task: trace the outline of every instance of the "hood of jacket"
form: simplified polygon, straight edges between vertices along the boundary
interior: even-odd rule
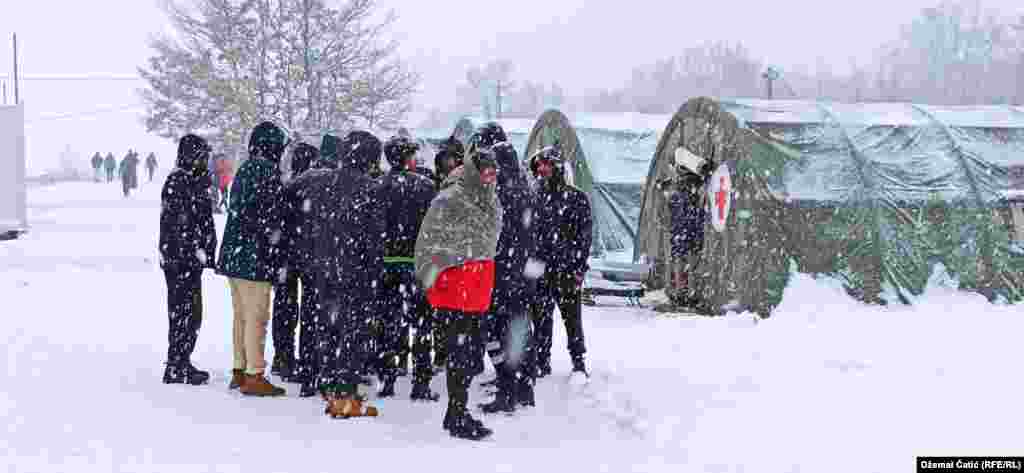
[[[193,134],[185,135],[180,141],[178,148],[176,166],[181,169],[195,173],[198,171],[205,171],[207,167],[207,157],[212,150],[205,139]]]
[[[517,152],[511,144],[507,142],[501,142],[494,145],[491,149],[494,154],[498,170],[497,181],[499,187],[506,187],[510,186],[521,187],[528,187],[529,183],[525,172],[518,158]]]
[[[361,173],[369,173],[374,164],[379,162],[382,150],[382,145],[379,139],[369,132],[361,130],[351,131],[346,137],[344,145],[348,152],[342,157],[340,165],[345,168],[355,170]]]

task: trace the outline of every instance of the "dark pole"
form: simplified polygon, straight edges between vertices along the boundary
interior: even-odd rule
[[[18,78],[18,53],[17,38],[16,33],[13,36],[14,58],[14,104],[17,105],[20,103],[19,89]]]

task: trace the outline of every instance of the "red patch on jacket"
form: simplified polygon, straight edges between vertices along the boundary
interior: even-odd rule
[[[495,279],[495,264],[493,260],[479,260],[468,262],[461,266],[452,267],[445,270],[440,274],[434,284],[427,292],[428,302],[436,309],[460,311],[466,313],[484,313],[490,308]]]

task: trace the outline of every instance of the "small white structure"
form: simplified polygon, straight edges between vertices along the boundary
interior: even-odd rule
[[[16,235],[27,230],[26,191],[25,176],[26,172],[24,104],[10,106],[0,104],[0,238]]]

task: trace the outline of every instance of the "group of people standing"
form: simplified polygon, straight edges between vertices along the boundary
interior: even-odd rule
[[[281,396],[286,390],[269,382],[264,351],[267,327],[272,321],[275,354],[269,370],[284,381],[300,384],[300,397],[322,396],[327,416],[342,418],[380,415],[357,390],[376,376],[380,385],[378,397],[392,397],[407,355],[413,357],[411,400],[438,401],[441,396],[429,388],[436,366],[444,366],[449,404],[441,426],[456,438],[483,439],[493,432],[469,414],[468,395],[473,377],[483,372],[485,353],[495,368],[495,399],[480,406],[484,413],[508,412],[534,404],[534,381],[551,373],[553,311],[558,306],[566,326],[574,375],[587,376],[581,310],[582,281],[588,267],[592,230],[591,208],[586,195],[566,182],[565,162],[558,147],[544,148],[529,159],[530,179],[500,126],[491,122],[478,129],[465,146],[452,136],[439,148],[433,173],[417,164],[418,143],[401,133],[383,143],[368,131],[354,131],[341,138],[326,134],[319,148],[307,143],[292,144],[281,127],[266,121],[252,130],[246,159],[233,180],[224,237],[218,250],[208,189],[213,180],[207,167],[211,148],[200,136],[188,135],[180,140],[177,166],[169,175],[162,194],[160,253],[168,289],[169,346],[164,383],[206,384],[210,377],[190,361],[202,319],[201,273],[210,268],[227,277],[234,307],[232,388],[250,396]],[[285,180],[279,163],[287,148],[291,148],[291,178]],[[383,175],[373,173],[383,154],[391,168]]]
[[[102,182],[105,176],[107,182],[113,182],[116,176],[120,178],[124,195],[128,196],[131,190],[138,188],[138,167],[140,163],[139,154],[133,150],[129,150],[126,156],[118,163],[111,152],[104,159],[99,152],[95,153],[90,163],[94,172],[94,182]],[[150,183],[159,164],[154,153],[150,153],[146,158],[145,165],[148,172]]]

